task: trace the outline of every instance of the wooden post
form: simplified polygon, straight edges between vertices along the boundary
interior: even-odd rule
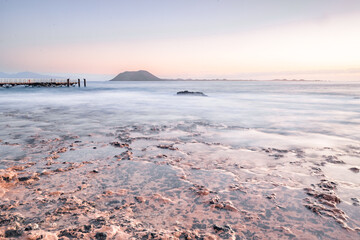
[[[84,77],[83,81],[84,79],[84,87],[86,87],[86,79]]]
[[[67,87],[70,87],[70,79],[67,79]]]
[[[78,79],[78,87],[80,87],[80,79]]]

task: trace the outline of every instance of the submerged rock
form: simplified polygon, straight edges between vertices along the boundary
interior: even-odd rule
[[[177,95],[183,95],[198,96],[208,96],[202,92],[193,92],[185,90],[186,91],[181,91],[177,92]]]
[[[119,161],[122,160],[133,160],[133,153],[131,151],[127,150],[127,151],[120,153],[122,154],[116,155],[115,156]]]
[[[174,150],[172,151],[180,150],[178,148],[173,146],[174,145],[167,145],[161,144],[156,147],[158,148],[163,149]]]
[[[353,205],[356,206],[360,206],[360,200],[357,198],[351,198],[352,202],[353,200]]]
[[[330,155],[331,156],[323,156],[327,162],[335,164],[344,164],[346,163],[342,160],[340,160],[336,157],[338,156],[334,156]]]
[[[355,173],[359,173],[360,169],[356,167],[353,167],[348,169]]]
[[[196,184],[194,184],[192,188],[191,186],[189,189],[197,193],[198,195],[203,196],[207,195],[212,192],[204,186]]]
[[[115,141],[117,142],[112,142],[109,144],[115,147],[124,148],[126,147],[127,149],[129,146],[130,145],[126,143],[122,143]]]

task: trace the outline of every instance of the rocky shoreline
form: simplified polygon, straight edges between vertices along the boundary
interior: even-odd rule
[[[184,122],[165,125],[127,125],[81,136],[74,134],[65,134],[49,138],[45,135],[35,134],[21,142],[14,139],[1,139],[0,145],[15,151],[19,149],[26,153],[24,157],[11,163],[5,168],[0,170],[0,238],[20,239],[266,239],[296,239],[300,238],[313,239],[354,239],[359,237],[359,190],[355,185],[349,193],[349,187],[329,179],[323,170],[327,166],[344,166],[349,174],[359,174],[341,160],[345,150],[338,149],[258,148],[235,147],[223,142],[213,142],[205,135],[211,132],[233,131],[234,128],[200,122]],[[347,148],[346,154],[358,156],[359,148]]]

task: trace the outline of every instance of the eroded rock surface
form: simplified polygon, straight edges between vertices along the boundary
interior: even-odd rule
[[[1,139],[0,144],[17,148],[26,153],[25,157],[0,170],[0,238],[39,239],[298,239],[355,239],[359,237],[359,186],[347,186],[327,176],[329,166],[344,166],[344,171],[356,175],[356,171],[349,171],[346,162],[334,156],[340,155],[344,158],[345,151],[329,149],[270,148],[238,147],[207,136],[210,132],[221,134],[235,128],[201,122],[186,122],[164,125],[127,125],[81,136],[62,133],[48,138],[46,134],[34,134],[28,142],[18,143],[10,139]],[[353,155],[356,149],[345,149]]]

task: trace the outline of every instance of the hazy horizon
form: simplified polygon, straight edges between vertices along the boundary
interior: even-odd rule
[[[357,79],[351,80],[346,79],[342,80],[334,79],[336,80],[322,79],[314,79],[292,78],[281,77],[272,79],[248,78],[227,78],[219,76],[216,78],[194,78],[190,77],[184,78],[179,77],[165,78],[160,76],[156,76],[163,80],[185,80],[199,81],[203,80],[205,81],[209,80],[220,81],[226,80],[227,81],[285,81],[318,81],[341,82],[359,82],[360,80]],[[37,74],[45,76],[42,78],[58,78],[56,79],[68,78],[72,79],[85,78],[89,81],[109,81],[116,77],[120,73],[116,74],[98,74],[76,73],[52,73],[48,72],[42,73],[37,73],[29,71],[6,73],[4,74],[15,75],[26,73]],[[16,78],[32,78],[36,79],[40,77],[14,77]],[[5,73],[0,71],[0,78],[2,78],[1,73]]]

